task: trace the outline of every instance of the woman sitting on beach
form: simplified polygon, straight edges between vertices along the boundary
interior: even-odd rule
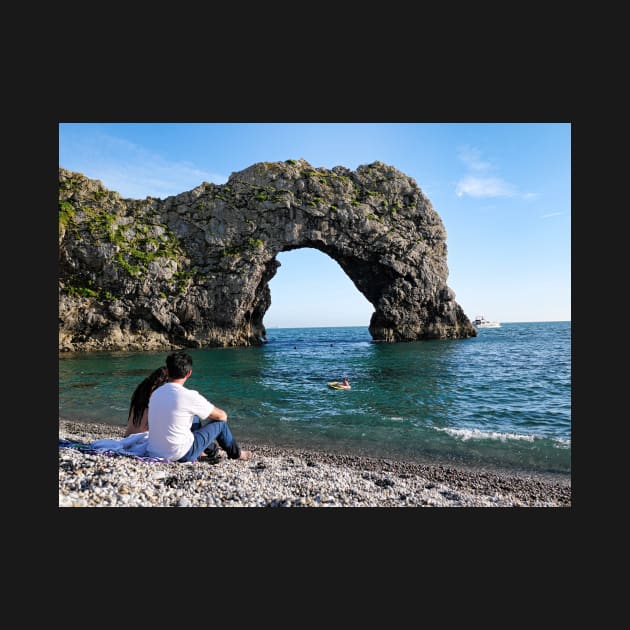
[[[329,385],[335,387],[333,388],[342,389],[347,389],[345,390],[351,389],[348,378],[343,378],[342,382],[334,381],[330,382]]]
[[[154,371],[139,384],[134,391],[131,398],[127,427],[125,432],[124,437],[134,434],[148,431],[148,406],[150,395],[159,387],[168,381],[168,374],[166,366],[162,366]]]

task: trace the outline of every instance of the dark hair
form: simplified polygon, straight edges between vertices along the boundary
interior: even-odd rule
[[[193,361],[191,356],[185,352],[179,351],[171,354],[167,357],[166,362],[169,377],[173,379],[185,378],[187,374],[192,368]]]
[[[129,413],[132,418],[132,425],[139,426],[144,411],[148,406],[150,396],[153,391],[168,381],[168,373],[166,367],[163,366],[155,370],[138,385],[132,394]]]

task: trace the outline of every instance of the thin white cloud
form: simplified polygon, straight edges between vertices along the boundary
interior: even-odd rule
[[[544,219],[556,216],[559,216],[565,213],[561,212],[553,212],[551,213],[545,214],[540,217]]]
[[[490,176],[485,173],[491,170],[495,170],[494,164],[482,158],[482,154],[480,150],[469,145],[463,145],[458,148],[457,156],[466,166],[469,173],[463,177],[457,182],[455,192],[458,197],[468,196],[473,198],[500,197],[514,197],[518,196],[524,199],[535,199],[539,193],[521,193],[515,185],[499,177]]]
[[[228,176],[204,171],[188,161],[172,161],[133,143],[117,137],[102,133],[95,133],[87,135],[72,135],[70,139],[64,140],[65,146],[60,143],[60,166],[74,170],[78,170],[90,178],[100,180],[106,188],[120,193],[123,197],[141,199],[149,196],[163,198],[190,190],[205,181],[219,184],[227,182]],[[72,157],[75,165],[67,165],[62,162],[65,149]]]
[[[465,163],[470,170],[477,171],[485,171],[491,168],[491,163],[482,159],[480,150],[474,147],[468,145],[464,145],[458,148],[458,158]]]
[[[456,193],[459,198],[465,195],[476,198],[491,197],[511,197],[517,194],[516,188],[511,184],[499,178],[489,177],[477,177],[469,175],[461,179],[457,184],[456,189]]]

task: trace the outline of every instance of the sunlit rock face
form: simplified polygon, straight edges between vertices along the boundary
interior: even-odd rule
[[[275,257],[281,252],[306,247],[318,249],[335,260],[375,309],[368,327],[374,341],[398,342],[442,338],[468,338],[477,334],[448,285],[446,234],[441,219],[414,180],[391,166],[376,162],[353,171],[339,165],[331,170],[312,166],[302,159],[258,164],[232,174],[224,186],[204,182],[193,190],[163,199],[129,200],[78,173],[59,168],[59,351],[126,350],[158,350],[185,347],[242,346],[263,344],[266,336],[263,318],[271,303],[269,283],[280,264]]]

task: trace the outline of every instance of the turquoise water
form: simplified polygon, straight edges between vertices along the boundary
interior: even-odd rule
[[[187,384],[227,411],[232,432],[239,441],[307,448],[446,464],[460,464],[545,473],[571,473],[571,322],[544,322],[540,323],[504,323],[500,329],[480,329],[477,338],[389,344],[373,343],[366,327],[267,329],[268,344],[258,348],[188,349],[194,360],[193,373]],[[59,354],[59,416],[125,426],[131,393],[139,381],[165,361],[167,352]],[[348,376],[353,389],[346,391],[330,390],[325,382]]]

